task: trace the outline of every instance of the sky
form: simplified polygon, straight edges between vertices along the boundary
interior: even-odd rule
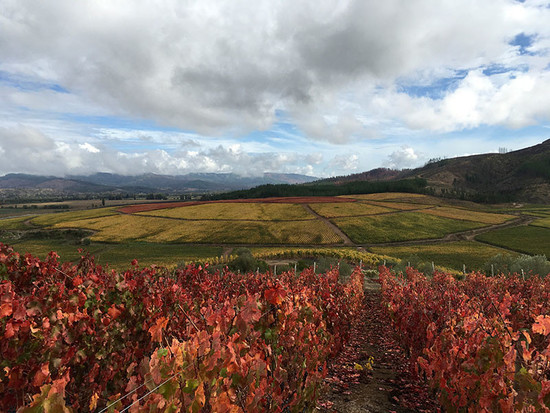
[[[261,0],[3,0],[0,9],[0,174],[25,173],[61,176],[106,172],[130,175],[146,173],[175,174],[210,172],[258,176],[266,172],[297,173],[320,177],[352,174],[380,167],[404,169],[421,166],[430,159],[525,148],[550,138],[550,1],[535,0],[317,0],[313,1]]]

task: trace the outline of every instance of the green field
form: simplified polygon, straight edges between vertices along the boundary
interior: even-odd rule
[[[44,259],[51,250],[56,251],[60,257],[60,261],[76,262],[84,254],[77,250],[82,249],[95,257],[97,263],[104,265],[109,264],[110,268],[121,269],[128,268],[132,260],[136,258],[141,266],[157,265],[172,266],[185,262],[219,257],[222,252],[222,247],[151,243],[123,243],[117,244],[97,243],[93,242],[89,245],[78,245],[62,240],[27,240],[11,244],[17,252],[30,252],[34,255]]]
[[[550,230],[550,215],[547,215],[542,217],[542,219],[538,220],[537,220],[530,225],[537,226],[547,228],[549,228]]]
[[[463,231],[483,226],[485,224],[466,221],[457,220],[424,214],[419,212],[405,212],[397,214],[382,215],[367,217],[337,218],[332,221],[343,230],[354,242],[361,244],[371,243],[371,244],[401,241],[439,238],[451,233]]]
[[[521,226],[519,227],[508,228],[494,231],[476,236],[476,239],[487,243],[514,250],[520,252],[532,255],[545,255],[550,258],[550,229],[536,226]]]
[[[385,246],[369,248],[373,253],[393,256],[402,259],[406,259],[412,256],[418,256],[422,261],[429,262],[434,262],[435,265],[449,268],[457,270],[462,270],[465,264],[467,271],[478,270],[482,269],[485,263],[498,254],[508,253],[515,256],[518,253],[504,251],[503,249],[480,243],[471,241],[460,241],[448,243],[408,246],[393,246],[389,247]]]
[[[28,214],[24,216],[12,218],[0,219],[0,230],[22,230],[29,229],[29,225],[26,224],[27,221],[34,217],[34,215],[29,216]]]

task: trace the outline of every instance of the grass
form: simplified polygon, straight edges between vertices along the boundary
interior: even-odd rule
[[[465,263],[467,271],[478,270],[482,269],[485,263],[498,254],[502,254],[504,250],[492,246],[471,241],[460,241],[448,243],[410,246],[389,246],[374,247],[370,248],[374,253],[378,254],[389,255],[401,259],[406,259],[414,255],[418,256],[423,261],[428,262],[432,262],[436,265],[458,270],[462,270]],[[517,253],[510,252],[511,255],[517,255]]]
[[[78,248],[84,248],[84,246],[70,241],[59,239],[49,239],[47,240],[26,240],[10,243],[14,250],[22,254],[29,253],[42,259],[44,259],[50,251],[55,251],[61,256],[60,261],[65,262],[67,261],[74,262],[78,260],[82,254],[78,252]],[[92,244],[86,247],[92,255],[99,251],[103,247]]]
[[[349,203],[328,203],[310,204],[311,208],[320,215],[329,218],[345,216],[372,215],[393,211],[395,210],[384,207],[373,205],[361,202],[351,202]]]
[[[497,230],[476,236],[476,239],[491,244],[514,250],[520,252],[532,255],[545,255],[550,258],[550,229],[537,226],[519,226]]]
[[[548,216],[544,217],[541,219],[535,221],[530,225],[534,226],[548,228],[550,228],[550,216],[546,215]],[[550,240],[549,241],[550,243]]]
[[[483,224],[466,221],[462,221],[429,215],[417,212],[402,212],[404,213],[373,216],[369,217],[337,218],[332,221],[338,226],[356,243],[381,243],[399,241],[439,238],[447,234],[457,232],[463,231],[483,226]]]
[[[261,244],[327,244],[343,242],[323,221],[315,219],[300,221],[281,221],[277,222],[263,221],[253,221],[195,220],[189,221],[134,215],[117,215],[59,223],[55,227],[70,227],[90,229],[98,232],[91,237],[93,241],[112,242],[118,242],[141,241],[159,243],[212,243]]]
[[[24,223],[34,216],[26,216],[18,217],[14,218],[0,219],[0,230],[22,230],[29,229],[29,226]]]
[[[140,266],[146,266],[155,265],[171,267],[185,262],[206,260],[222,255],[222,247],[184,245],[155,243],[129,243],[125,244],[108,245],[96,255],[97,261],[102,264],[108,263],[111,268],[119,269],[128,268],[133,259],[137,259]]]
[[[113,215],[117,214],[114,207],[109,208],[99,208],[95,209],[54,213],[44,214],[32,219],[31,223],[35,225],[44,226],[53,226],[61,223],[84,219]]]
[[[152,215],[162,217],[168,217],[197,220],[200,219],[225,220],[257,220],[266,221],[315,219],[300,205],[295,204],[241,203],[216,203],[214,204],[209,204],[186,206],[175,208],[157,210],[142,213],[148,215]]]
[[[207,260],[221,255],[222,247],[150,243],[128,243],[116,244],[92,243],[87,246],[78,245],[61,240],[27,240],[13,244],[13,249],[22,254],[27,252],[44,259],[50,251],[56,251],[60,256],[60,262],[77,262],[82,254],[77,249],[82,248],[96,258],[96,262],[102,265],[109,264],[110,268],[121,270],[128,268],[133,259],[137,259],[140,266],[158,265],[163,266],[173,266],[185,261]]]
[[[437,207],[424,210],[422,213],[459,220],[465,220],[487,224],[499,224],[515,218],[515,216],[511,215],[489,213],[470,210],[460,208],[446,207]]]

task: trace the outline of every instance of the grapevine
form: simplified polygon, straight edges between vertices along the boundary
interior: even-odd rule
[[[337,270],[317,275],[310,269],[297,276],[292,272],[275,275],[268,273],[235,274],[226,270],[210,274],[207,267],[190,265],[182,269],[140,268],[135,260],[125,272],[110,271],[96,264],[91,256],[84,255],[76,265],[59,263],[57,254],[51,252],[44,262],[28,254],[22,256],[6,245],[0,245],[0,410],[26,412],[42,408],[66,412],[99,411],[109,406],[109,411],[231,411],[303,411],[313,407],[322,387],[328,358],[337,353],[344,344],[363,299],[363,278],[358,268],[346,284],[339,283]]]
[[[407,269],[406,274],[393,275],[386,267],[380,267],[380,275],[384,300],[394,324],[398,328],[401,342],[415,362],[417,372],[426,376],[436,390],[443,407],[449,411],[515,412],[550,411],[550,291],[550,277],[533,276],[525,280],[519,275],[491,277],[478,273],[469,274],[462,282],[448,274],[436,271],[431,279],[411,268]]]

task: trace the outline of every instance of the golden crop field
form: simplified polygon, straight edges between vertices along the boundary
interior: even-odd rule
[[[31,221],[32,224],[42,226],[50,226],[66,222],[97,217],[101,217],[118,214],[115,207],[109,207],[107,208],[101,208],[86,210],[53,213],[45,214],[38,216]]]
[[[315,218],[312,214],[308,213],[302,206],[297,204],[257,203],[213,203],[211,204],[195,205],[150,211],[137,214],[193,220],[201,219],[224,220],[253,220],[268,221],[291,220],[306,220]]]
[[[328,225],[318,219],[299,221],[281,221],[277,222],[261,221],[192,220],[188,221],[146,216],[118,214],[110,216],[77,220],[68,222],[58,223],[54,227],[64,227],[84,228],[98,231],[90,238],[95,241],[113,242],[142,241],[160,243],[164,242],[171,243],[175,242],[186,243],[232,243],[255,244],[263,243],[268,244],[299,244],[303,243],[314,244],[329,244],[342,242],[339,236],[334,233]]]
[[[447,207],[436,207],[421,211],[422,213],[437,216],[461,220],[465,220],[487,224],[499,224],[510,220],[516,218],[515,216],[511,215],[491,213],[481,212],[459,208]]]
[[[381,200],[408,201],[412,200],[417,201],[428,201],[429,204],[434,198],[427,195],[410,193],[375,193],[371,194],[347,195],[342,197],[344,197],[365,200]]]
[[[381,207],[387,208],[391,208],[395,210],[401,210],[405,211],[408,210],[414,210],[431,208],[435,205],[404,202],[392,201],[385,202],[377,201],[369,201],[370,204]]]
[[[322,216],[330,218],[345,216],[373,215],[393,211],[395,210],[362,202],[350,202],[348,203],[326,203],[310,204],[309,206],[317,213]]]

